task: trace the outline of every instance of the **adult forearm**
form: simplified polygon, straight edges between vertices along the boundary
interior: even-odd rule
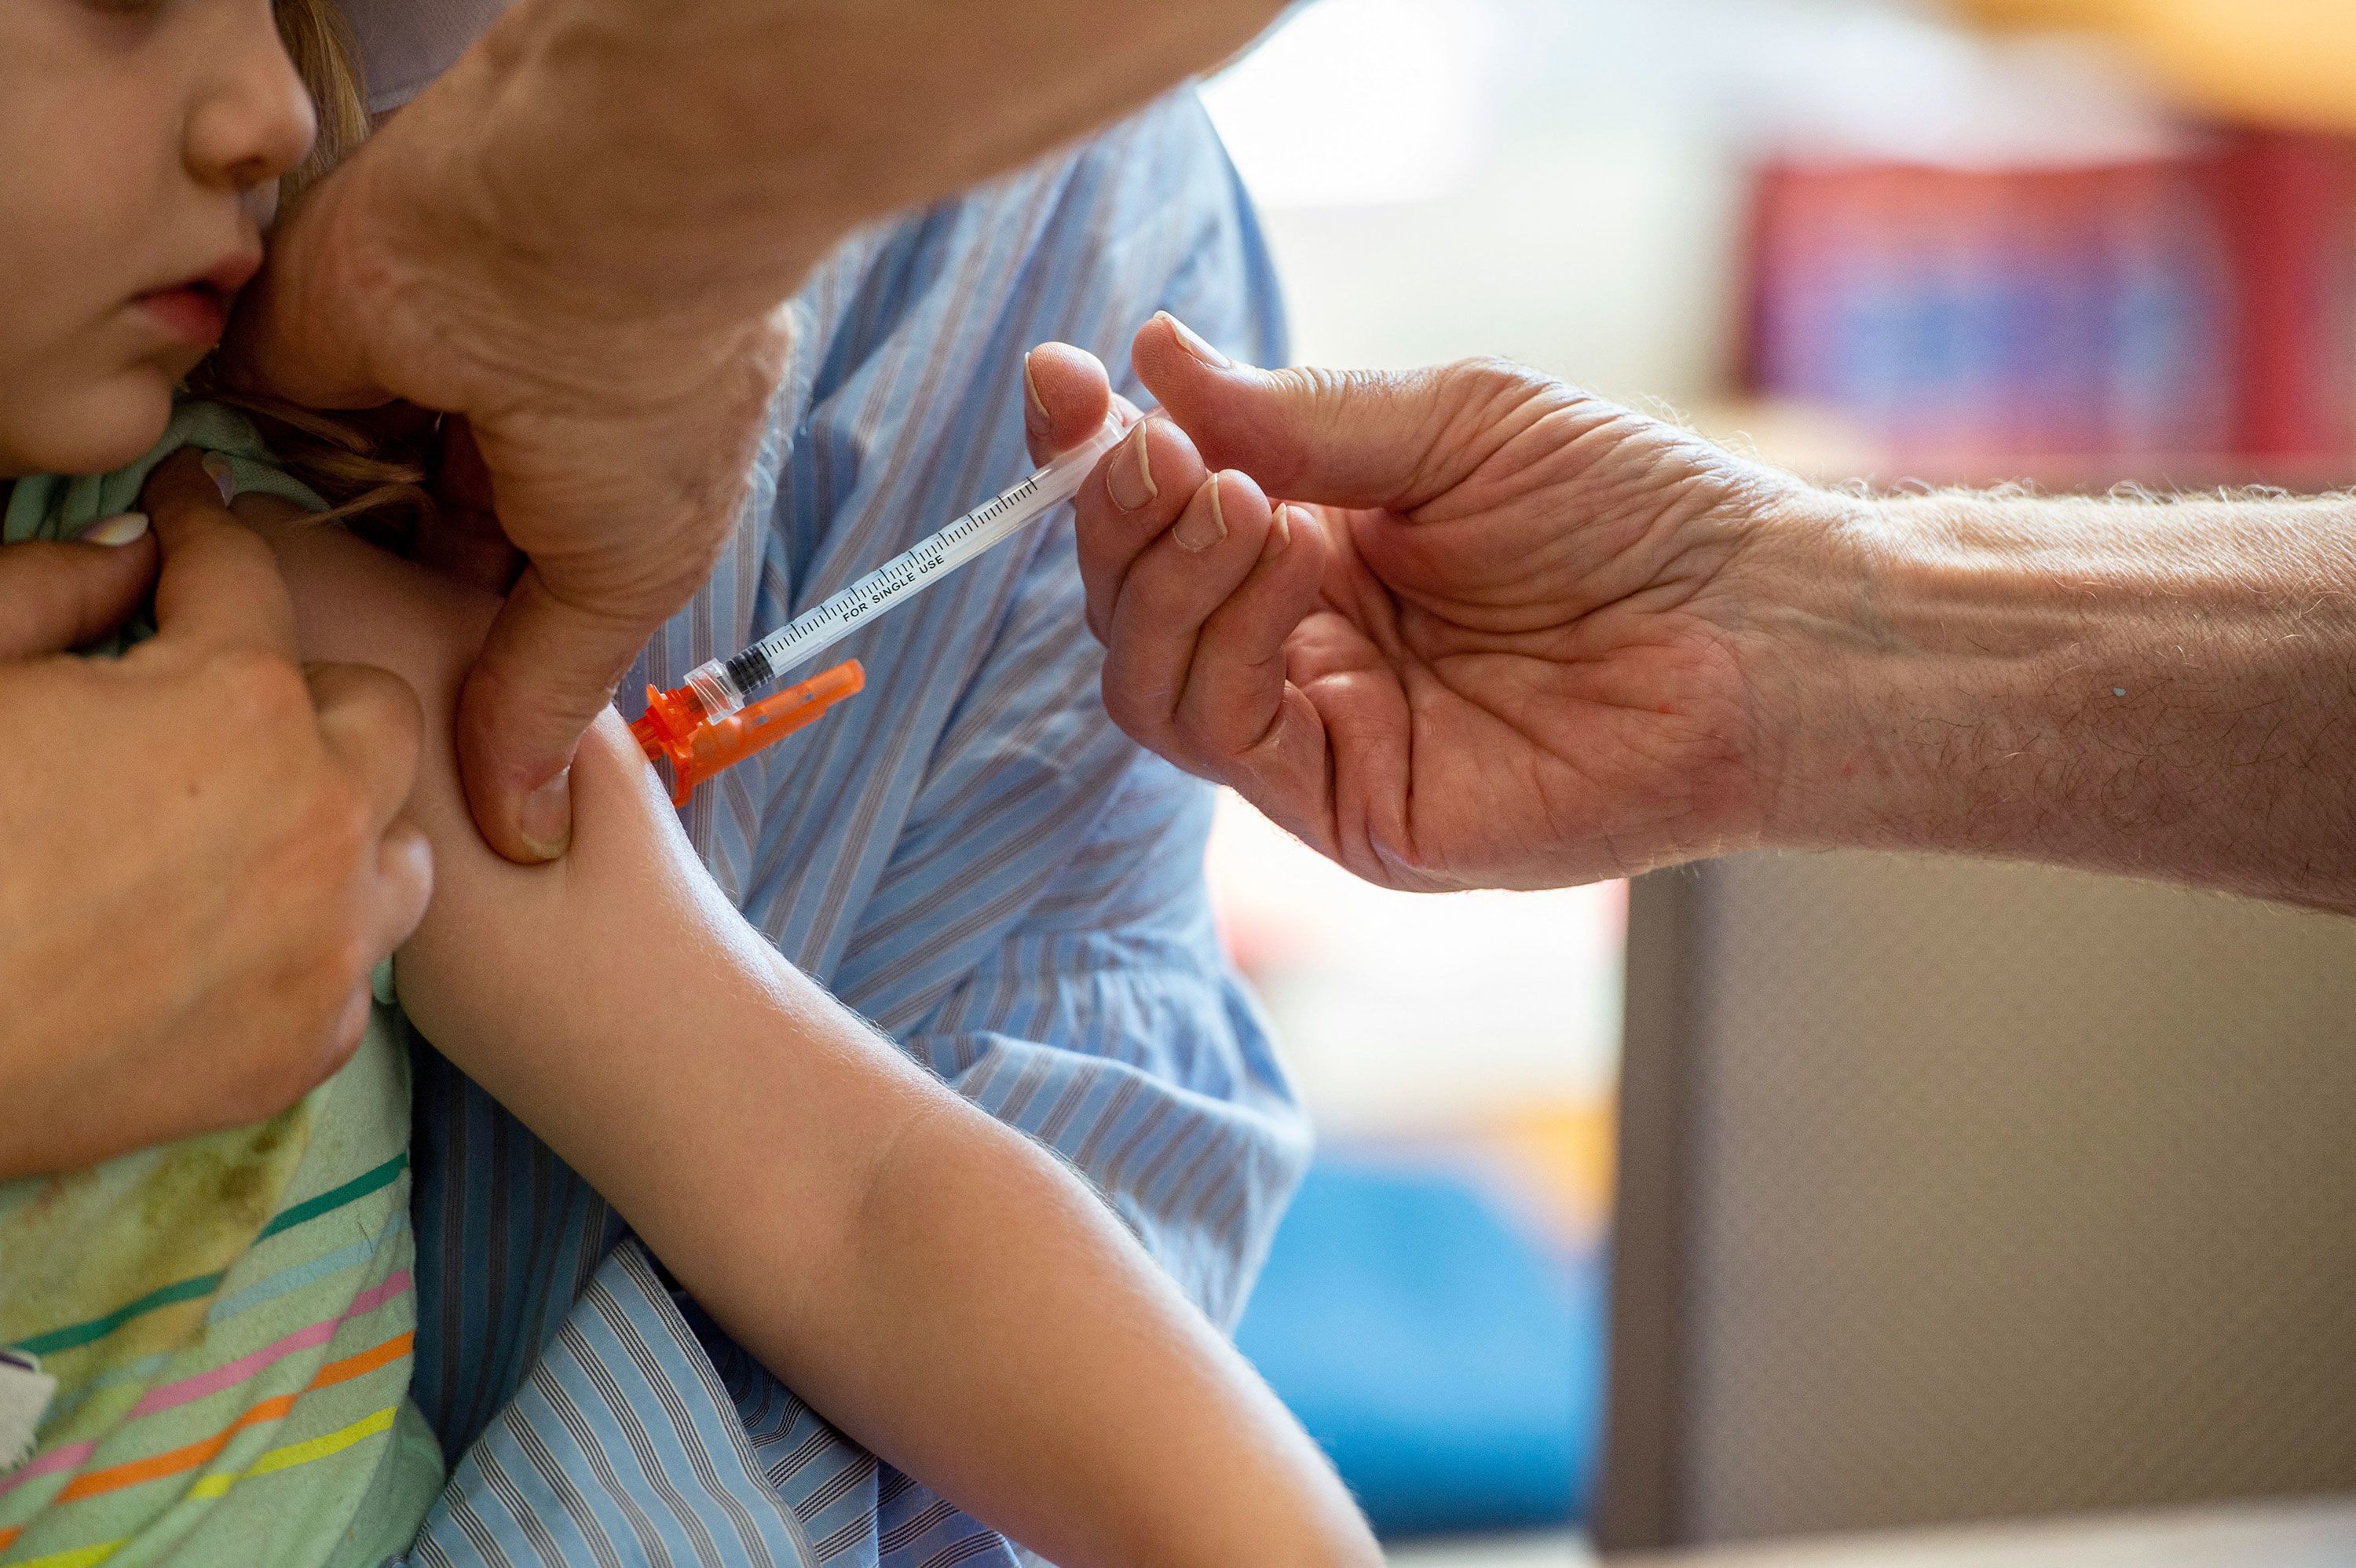
[[[455,219],[491,233],[519,268],[665,309],[690,304],[724,317],[764,309],[786,296],[813,262],[854,226],[1001,171],[1100,124],[1240,48],[1281,8],[1280,0],[525,0],[452,72],[407,112],[448,154],[435,177]]]
[[[1767,527],[1740,566],[1763,609],[1740,640],[1751,670],[1768,842],[1940,850],[2040,860],[2356,910],[2356,503],[2345,501],[2115,503],[1954,496],[1864,503],[1824,496]]]

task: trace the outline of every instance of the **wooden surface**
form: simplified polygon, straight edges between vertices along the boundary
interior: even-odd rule
[[[2217,1507],[2031,1524],[2006,1523],[1609,1558],[1610,1568],[2344,1568],[2356,1563],[2356,1499],[2329,1499],[2297,1502]]]

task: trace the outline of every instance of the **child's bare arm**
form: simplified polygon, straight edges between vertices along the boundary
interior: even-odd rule
[[[840,1425],[885,1458],[1066,1568],[1100,1564],[1374,1563],[1380,1558],[1347,1497],[1296,1423],[1085,1187],[1048,1154],[941,1086],[776,955],[710,882],[626,731],[610,713],[593,731],[574,769],[575,839],[564,861],[521,869],[481,845],[456,784],[446,737],[456,686],[496,603],[325,528],[268,526],[271,503],[244,503],[272,535],[295,592],[307,656],[387,666],[414,684],[426,708],[428,743],[412,806],[438,857],[433,910],[399,960],[403,1001],[423,1031],[593,1180],[728,1331]]]

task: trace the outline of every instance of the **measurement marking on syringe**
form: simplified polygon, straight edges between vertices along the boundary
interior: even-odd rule
[[[1052,507],[1071,498],[1100,454],[1120,437],[1126,428],[1109,421],[1103,432],[851,583],[793,621],[726,660],[714,660],[691,673],[690,681],[711,713],[733,712],[754,691],[947,573],[954,571]]]

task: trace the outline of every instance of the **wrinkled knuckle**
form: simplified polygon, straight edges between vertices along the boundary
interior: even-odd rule
[[[1280,379],[1295,389],[1320,402],[1344,399],[1371,385],[1373,379],[1367,372],[1352,369],[1337,369],[1322,367],[1295,367],[1279,372]]]
[[[1526,367],[1504,356],[1493,354],[1483,354],[1462,357],[1447,366],[1443,373],[1451,379],[1494,385],[1524,384],[1545,379]]]
[[[1549,379],[1518,363],[1499,355],[1478,355],[1461,358],[1446,365],[1438,373],[1438,379],[1456,385],[1483,391],[1496,391],[1526,388]]]
[[[1463,358],[1444,368],[1438,379],[1467,402],[1503,409],[1540,400],[1567,405],[1583,400],[1585,394],[1555,378],[1503,357],[1491,355]]]

